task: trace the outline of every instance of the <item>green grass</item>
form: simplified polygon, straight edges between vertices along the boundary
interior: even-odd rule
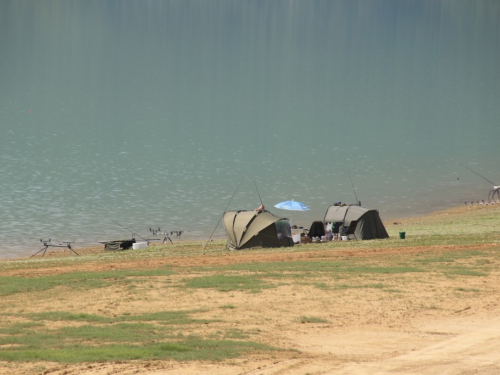
[[[452,267],[442,271],[447,275],[451,275],[470,276],[488,276],[488,273],[486,272],[473,269],[464,267]]]
[[[179,325],[211,323],[216,321],[195,319],[189,316],[195,312],[179,311],[164,311],[150,314],[126,315],[112,318],[88,314],[75,314],[64,312],[54,312],[23,315],[24,319],[34,319],[30,322],[13,324],[0,329],[0,360],[13,361],[53,361],[66,363],[140,359],[211,360],[219,360],[236,357],[246,352],[276,350],[276,348],[248,341],[240,341],[251,336],[239,330],[230,329],[222,333],[222,339],[210,339],[194,336],[184,336]],[[80,322],[92,324],[64,326],[54,329],[49,329],[40,321],[55,321],[64,322]]]
[[[359,274],[397,274],[412,273],[425,272],[423,269],[415,267],[403,265],[397,265],[390,267],[389,266],[383,267],[378,267],[374,266],[370,267],[364,266],[350,267],[346,267],[342,272],[347,272]]]
[[[138,283],[148,281],[143,278],[159,276],[168,276],[173,274],[172,268],[161,268],[150,270],[117,270],[101,272],[83,272],[34,277],[0,277],[0,296],[6,296],[18,293],[26,293],[39,292],[59,287],[69,287],[73,289],[89,290],[92,289],[106,287],[119,283]]]
[[[270,351],[278,349],[266,345],[253,342],[234,340],[215,340],[196,338],[188,338],[169,342],[147,342],[138,344],[128,343],[116,343],[96,346],[86,345],[76,343],[72,345],[58,345],[51,342],[40,342],[40,346],[36,346],[23,344],[19,347],[3,349],[0,353],[0,360],[25,362],[30,361],[51,361],[65,363],[93,362],[135,360],[170,359],[179,361],[198,360],[220,361],[225,359],[238,357],[244,353]]]
[[[222,275],[213,275],[209,276],[203,276],[185,280],[185,287],[190,288],[206,288],[215,289],[221,292],[239,291],[254,292],[258,292],[265,288],[269,288],[273,286],[264,282],[258,275],[240,276],[236,275],[232,276]]]
[[[329,323],[329,321],[325,319],[316,317],[303,316],[298,320],[302,323]]]
[[[242,331],[238,329],[232,329],[230,330],[229,330],[225,333],[224,338],[229,339],[248,339],[250,336]]]
[[[253,263],[246,263],[215,267],[198,268],[198,270],[207,271],[241,271],[250,272],[265,278],[272,278],[279,277],[294,278],[317,277],[318,275],[351,273],[364,274],[376,274],[381,273],[390,274],[420,272],[424,272],[424,270],[418,267],[402,265],[388,266],[384,267],[372,266],[354,265],[353,262],[321,260],[313,260],[309,261],[281,262]]]
[[[27,317],[34,321],[68,321],[106,324],[124,322],[135,322],[139,321],[156,322],[162,324],[182,324],[205,323],[214,322],[214,320],[200,319],[194,319],[190,317],[190,315],[199,311],[162,311],[151,313],[147,313],[135,315],[125,315],[114,317],[108,317],[94,314],[80,313],[70,313],[62,311],[51,311],[53,312],[36,313],[28,314]]]
[[[458,251],[456,252],[450,252],[439,254],[439,256],[429,255],[428,254],[422,255],[426,258],[418,259],[417,258],[416,262],[421,263],[453,263],[453,262],[465,259],[469,259],[473,257],[477,257],[486,256],[487,253],[479,251]],[[488,264],[489,262],[483,261],[483,264]],[[481,262],[477,263],[481,265]]]
[[[462,292],[466,292],[479,293],[480,291],[479,289],[473,288],[467,288],[459,287],[454,289],[457,291]]]
[[[233,305],[229,304],[225,305],[220,306],[221,309],[233,309],[237,308]]]
[[[385,288],[384,284],[379,283],[377,284],[367,284],[363,285],[347,284],[343,284],[335,285],[335,289],[339,290],[350,289],[363,289],[367,288],[378,289],[383,289]]]

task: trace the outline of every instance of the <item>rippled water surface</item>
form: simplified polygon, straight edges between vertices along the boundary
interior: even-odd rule
[[[215,236],[222,237],[225,229],[217,223],[225,209],[254,209],[262,201],[273,213],[290,217],[290,213],[272,207],[280,201],[295,199],[312,207],[308,212],[293,212],[293,222],[305,226],[323,217],[328,205],[335,201],[355,203],[357,197],[365,206],[378,209],[383,219],[415,215],[487,198],[491,184],[463,167],[467,166],[500,185],[498,164],[500,104],[500,3],[496,1],[314,1],[117,1],[55,0],[48,2],[5,0],[0,2],[0,257],[28,255],[40,249],[39,238],[76,242],[76,247],[107,239],[129,237],[128,229],[146,237],[151,226],[169,230],[184,230],[183,238],[207,239],[215,228]]]

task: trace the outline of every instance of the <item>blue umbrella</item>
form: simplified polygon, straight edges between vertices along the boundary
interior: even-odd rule
[[[304,204],[300,202],[292,200],[293,201],[287,201],[281,202],[275,205],[276,208],[293,211],[306,211],[311,209]],[[292,226],[292,218],[291,216],[290,223]]]
[[[304,211],[309,210],[311,209],[304,204],[300,202],[292,200],[293,201],[287,201],[281,202],[275,205],[276,208],[294,211]]]

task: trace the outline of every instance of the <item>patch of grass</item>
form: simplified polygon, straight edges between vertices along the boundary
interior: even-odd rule
[[[488,265],[493,263],[490,260],[486,259],[479,259],[474,262],[478,265]]]
[[[3,335],[16,335],[23,334],[26,330],[33,329],[35,328],[44,326],[44,324],[43,323],[35,322],[24,322],[22,323],[16,323],[7,327],[0,328],[0,334]]]
[[[241,331],[242,330],[236,329],[231,329],[227,331],[224,336],[225,339],[248,339],[249,337],[250,336],[246,334]]]
[[[301,316],[299,320],[302,323],[329,323],[329,321],[325,319],[316,317]]]
[[[117,360],[150,359],[201,360],[218,360],[237,357],[244,352],[278,350],[269,346],[247,341],[235,341],[235,339],[248,339],[248,335],[239,330],[229,330],[224,335],[224,339],[218,340],[192,336],[185,337],[181,332],[175,333],[170,325],[205,322],[189,318],[188,312],[164,312],[131,316],[124,315],[116,318],[106,318],[88,314],[73,314],[62,312],[35,314],[26,315],[35,319],[45,319],[63,321],[79,321],[95,323],[76,326],[66,326],[56,329],[50,329],[38,322],[18,323],[8,327],[2,328],[0,338],[0,360],[13,361],[53,361],[67,363]],[[151,321],[147,323],[140,320]]]
[[[428,264],[429,263],[452,263],[458,260],[465,259],[469,259],[473,257],[485,256],[486,254],[484,252],[476,251],[458,251],[456,252],[450,252],[439,254],[439,256],[435,256],[429,257],[425,256],[424,258],[414,260],[418,263]]]
[[[359,289],[368,288],[383,289],[385,286],[382,284],[373,284],[357,285],[353,285],[341,284],[339,285],[335,285],[335,289]]]
[[[326,283],[322,283],[318,282],[317,283],[313,283],[313,285],[317,288],[321,290],[329,290],[331,289],[330,286],[329,287]]]
[[[17,335],[0,338],[0,345],[13,344],[17,345],[26,350],[32,350],[46,348],[73,347],[78,345],[83,342],[88,342],[94,345],[102,345],[108,343],[128,342],[133,343],[142,342],[146,336],[149,340],[157,340],[167,338],[166,331],[151,324],[137,323],[121,323],[117,324],[103,326],[93,325],[87,325],[64,327],[54,330],[44,329],[28,330],[24,330]]]
[[[462,267],[458,267],[456,268],[450,268],[446,270],[445,269],[445,274],[450,275],[472,276],[488,276],[488,273],[469,268]]]
[[[233,309],[237,308],[233,305],[229,304],[225,305],[221,305],[220,308],[223,309]]]
[[[93,346],[78,344],[70,346],[52,346],[42,345],[38,347],[7,349],[0,350],[0,360],[23,362],[30,361],[34,362],[41,361],[50,361],[66,363],[137,360],[170,359],[179,361],[198,360],[220,361],[229,358],[235,358],[244,353],[270,351],[279,349],[267,345],[246,341],[224,340],[210,340],[189,338],[173,342],[148,342],[140,344],[114,344]]]
[[[326,274],[329,276],[336,275],[340,275],[344,273],[377,274],[393,274],[402,273],[425,272],[423,269],[411,266],[403,265],[405,266],[396,265],[391,267],[371,266],[356,266],[344,261],[335,261],[325,260],[319,261],[314,261],[276,262],[236,264],[219,267],[198,268],[198,270],[207,271],[244,271],[253,273],[263,278],[302,278],[315,277]]]
[[[243,263],[212,267],[199,267],[198,270],[207,271],[243,271],[255,273],[265,277],[282,277],[283,275],[290,276],[291,273],[299,272],[300,274],[309,273],[313,275],[320,272],[330,272],[333,270],[348,266],[348,262],[325,260],[315,261],[272,262],[258,263]]]
[[[52,312],[34,313],[26,315],[31,319],[37,321],[67,321],[88,322],[104,324],[108,323],[112,323],[116,320],[113,318],[91,314],[83,313],[72,313],[61,311],[54,311]]]
[[[167,324],[182,324],[203,323],[214,322],[214,320],[200,319],[192,319],[189,315],[199,311],[161,311],[153,313],[148,313],[135,315],[125,314],[115,317],[107,317],[93,314],[77,313],[77,314],[59,311],[55,311],[53,312],[38,313],[28,314],[28,315],[32,320],[39,321],[75,321],[93,323],[105,324],[125,322],[134,322],[153,321],[164,325]]]
[[[185,286],[189,288],[208,288],[215,289],[222,292],[237,291],[243,291],[258,292],[265,288],[270,288],[271,285],[264,283],[258,275],[241,276],[213,275],[211,276],[203,276],[185,280]]]
[[[363,266],[358,266],[354,267],[349,267],[344,269],[345,272],[357,273],[362,274],[392,274],[409,273],[426,272],[420,268],[409,266],[403,266],[383,267],[379,267],[375,266],[371,267]]]
[[[141,277],[162,276],[167,276],[173,274],[171,268],[165,269],[143,270],[117,270],[102,272],[84,272],[63,274],[47,276],[33,277],[0,277],[0,296],[4,296],[26,292],[39,292],[62,286],[87,290],[91,289],[105,287],[117,283],[129,283],[132,279],[136,282],[142,282],[136,279]]]
[[[459,257],[455,256],[451,256],[450,254],[447,254],[439,257],[430,258],[418,259],[417,258],[416,262],[424,264],[435,263],[451,263],[455,261]]]
[[[121,317],[125,321],[154,321],[158,322],[162,324],[184,324],[201,323],[205,323],[216,322],[216,320],[204,319],[195,319],[189,316],[191,314],[196,313],[201,311],[163,311],[159,312],[135,315],[128,317]]]
[[[467,288],[459,287],[454,289],[457,291],[462,292],[472,292],[477,293],[481,291],[479,289],[471,288]]]

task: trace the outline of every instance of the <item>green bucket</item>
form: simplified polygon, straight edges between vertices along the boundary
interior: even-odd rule
[[[401,239],[405,239],[406,232],[399,232],[399,238]]]

